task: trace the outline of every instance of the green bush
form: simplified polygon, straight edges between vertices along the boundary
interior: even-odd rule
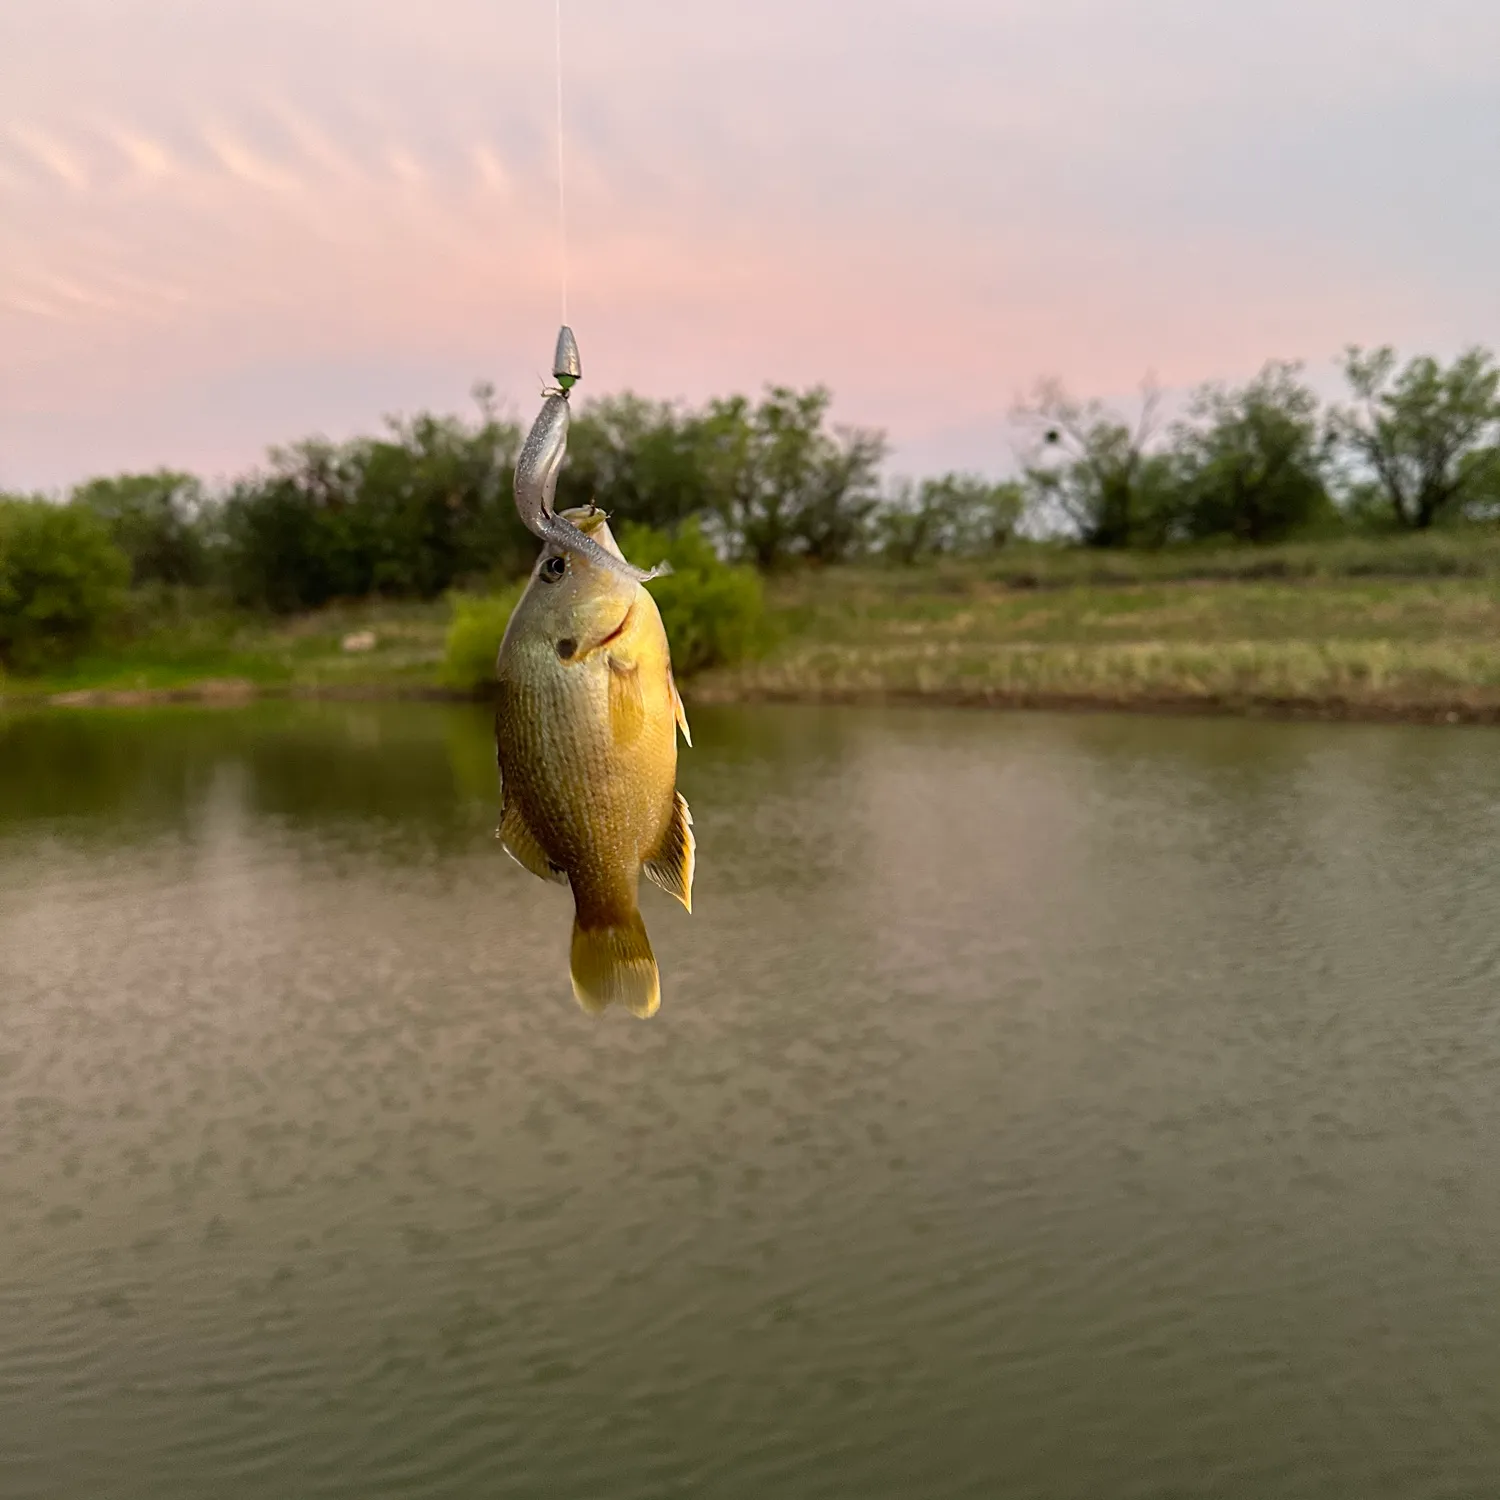
[[[495,681],[495,665],[500,643],[510,616],[525,587],[524,581],[493,597],[454,593],[449,595],[453,616],[446,639],[444,659],[439,673],[441,685],[465,692],[480,692]]]
[[[674,571],[650,584],[668,636],[674,672],[680,679],[710,667],[734,664],[761,649],[766,631],[761,577],[750,567],[724,564],[694,522],[688,522],[673,537],[641,525],[624,524],[619,540],[626,555],[645,567],[666,559]],[[466,692],[478,692],[494,681],[495,657],[509,617],[526,585],[525,580],[491,597],[450,593],[453,613],[439,679],[444,686]]]
[[[147,473],[95,478],[74,488],[72,502],[93,512],[104,523],[113,542],[126,554],[132,566],[132,585],[197,586],[207,582],[210,570],[208,535],[209,510],[200,481],[191,474],[166,470]]]
[[[34,670],[63,662],[94,642],[117,609],[131,572],[128,558],[110,542],[105,525],[90,510],[41,500],[0,497],[0,663],[9,669]]]
[[[766,626],[762,580],[754,568],[723,563],[695,521],[688,521],[672,536],[635,524],[623,523],[618,540],[626,557],[645,567],[666,559],[674,571],[649,585],[666,628],[675,675],[681,678],[712,667],[732,665],[756,653],[765,641]]]

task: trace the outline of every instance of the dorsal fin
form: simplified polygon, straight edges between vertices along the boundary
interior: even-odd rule
[[[643,864],[644,872],[651,881],[676,898],[691,912],[691,900],[695,863],[695,839],[692,829],[692,817],[687,802],[680,793],[675,793],[672,814],[659,847]]]
[[[565,885],[568,878],[564,870],[550,861],[514,802],[508,802],[503,810],[501,822],[497,834],[506,850],[519,864],[542,879]]]

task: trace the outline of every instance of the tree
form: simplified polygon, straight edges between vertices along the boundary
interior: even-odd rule
[[[90,510],[104,522],[112,540],[130,560],[132,584],[199,585],[207,580],[210,556],[205,533],[206,506],[201,484],[193,475],[164,469],[155,472],[96,478],[76,487],[72,495],[73,502]]]
[[[1171,530],[1172,472],[1169,459],[1148,449],[1157,429],[1159,391],[1150,379],[1143,384],[1141,414],[1133,428],[1097,401],[1082,402],[1070,396],[1057,380],[1041,381],[1030,401],[1018,404],[1012,415],[1033,433],[1035,442],[1024,476],[1034,506],[1045,515],[1052,513],[1072,527],[1087,546],[1106,548],[1161,544]]]
[[[366,531],[370,592],[431,598],[465,578],[494,571],[523,572],[536,548],[521,524],[512,498],[512,477],[521,437],[515,425],[498,421],[481,393],[481,421],[472,427],[457,419],[423,413],[409,419],[388,418],[388,437],[356,443],[351,452],[357,514]]]
[[[797,495],[793,513],[794,532],[801,555],[820,564],[839,563],[859,551],[866,541],[870,521],[878,506],[879,469],[887,451],[887,440],[882,432],[842,425],[834,428],[832,436],[819,443],[809,482]]]
[[[318,438],[270,450],[270,472],[246,477],[234,485],[224,506],[229,584],[239,602],[285,612],[315,607],[335,598],[369,593],[370,573],[355,511],[355,479],[343,449]]]
[[[1500,443],[1472,451],[1464,458],[1462,479],[1465,513],[1477,519],[1492,520],[1500,519]]]
[[[0,664],[10,668],[32,669],[66,659],[94,642],[109,619],[130,576],[130,562],[110,540],[105,524],[87,507],[56,504],[43,499],[0,497]]]
[[[388,435],[339,445],[315,438],[270,452],[270,470],[237,484],[225,507],[228,573],[233,591],[240,601],[286,611],[316,607],[334,598],[377,594],[429,598],[466,579],[493,573],[520,573],[535,554],[535,543],[518,520],[510,485],[521,438],[517,427],[496,417],[487,387],[476,388],[481,420],[474,424],[429,414],[387,420]]]
[[[1446,516],[1460,512],[1485,481],[1486,466],[1472,456],[1500,439],[1500,373],[1491,354],[1476,347],[1463,352],[1445,370],[1433,357],[1416,357],[1398,372],[1396,352],[1388,346],[1367,352],[1353,345],[1347,351],[1343,370],[1354,397],[1353,404],[1332,412],[1329,430],[1334,443],[1377,485],[1399,526],[1422,531]]]
[[[1177,424],[1175,450],[1181,494],[1183,526],[1194,537],[1230,536],[1246,542],[1261,543],[1281,539],[1313,520],[1329,503],[1322,477],[1317,396],[1297,380],[1300,364],[1271,361],[1252,382],[1236,390],[1212,384],[1200,388],[1189,405],[1193,422]]]
[[[882,553],[892,561],[910,564],[930,555],[978,555],[1001,548],[1011,539],[1024,507],[1024,487],[1013,481],[994,483],[976,475],[952,473],[939,477],[901,486],[879,512],[877,525]]]
[[[699,428],[698,456],[706,497],[724,538],[739,555],[768,570],[798,555],[824,563],[841,560],[859,547],[876,504],[879,466],[887,449],[884,434],[872,430],[824,426],[831,397],[822,386],[800,393],[785,387],[771,387],[757,407],[741,396],[711,402]]]
[[[558,508],[594,503],[648,526],[669,530],[705,508],[708,502],[699,459],[700,425],[696,417],[667,402],[655,402],[627,393],[588,402],[572,421],[566,463],[559,478]]]

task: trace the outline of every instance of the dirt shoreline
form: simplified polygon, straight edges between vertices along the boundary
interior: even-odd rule
[[[438,687],[398,684],[308,685],[258,684],[243,680],[213,680],[167,688],[137,689],[83,689],[47,694],[0,695],[0,711],[47,708],[139,707],[186,704],[236,706],[259,700],[324,700],[371,701],[394,700],[466,701],[473,695]]]
[[[1431,699],[1293,698],[1279,696],[1148,693],[1089,694],[1039,693],[943,688],[922,691],[867,689],[795,690],[709,679],[682,685],[688,704],[736,705],[759,704],[854,706],[917,706],[1043,712],[1113,713],[1299,721],[1439,725],[1500,725],[1500,697],[1488,701],[1457,696]],[[322,685],[260,685],[232,678],[158,689],[87,689],[40,695],[0,695],[0,712],[45,708],[120,708],[177,705],[236,706],[259,700],[476,702],[485,696],[436,686],[389,684]]]
[[[722,691],[712,688],[700,693],[683,692],[689,702],[737,704],[759,703],[818,704],[853,706],[927,706],[1031,712],[1123,713],[1165,716],[1442,725],[1461,724],[1500,725],[1500,702],[1474,702],[1457,698],[1423,701],[1294,698],[1248,695],[1030,693],[965,689],[909,690],[834,690],[809,692],[754,688]]]

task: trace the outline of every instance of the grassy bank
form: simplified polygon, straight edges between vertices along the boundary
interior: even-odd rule
[[[883,574],[851,572],[789,583],[779,592],[782,644],[762,660],[698,682],[699,697],[848,700],[884,697],[971,703],[1262,710],[1360,716],[1500,718],[1500,583],[1479,579],[1138,583],[1017,591],[980,576],[948,575],[942,588],[892,594]]]
[[[1174,546],[1153,550],[1118,550],[1019,545],[999,551],[979,567],[985,578],[1019,588],[1046,588],[1135,583],[1367,579],[1487,578],[1500,581],[1500,527],[1465,526],[1402,534],[1346,534],[1269,546],[1207,544]],[[954,564],[959,577],[974,571],[975,563]]]
[[[1500,533],[1469,531],[1400,538],[1353,538],[1268,548],[1210,548],[1112,554],[1073,549],[1021,549],[983,561],[902,573],[856,569],[786,580],[776,598],[784,632],[780,649],[760,662],[699,684],[702,695],[843,699],[879,696],[956,702],[1214,709],[1411,718],[1500,718]]]
[[[12,701],[107,694],[164,697],[179,693],[209,696],[259,692],[426,691],[435,689],[451,612],[445,601],[429,603],[374,602],[330,608],[306,615],[278,617],[186,604],[175,609],[154,610],[125,644],[88,655],[44,677],[0,679],[0,690]],[[344,650],[346,640],[363,635],[374,636],[370,649]]]
[[[757,661],[700,675],[685,690],[698,699],[868,700],[885,698],[1023,705],[1081,705],[1500,720],[1500,536],[1472,533],[1398,540],[1112,555],[1033,547],[970,562],[904,569],[869,567],[797,572],[768,586],[773,644]],[[84,660],[55,677],[5,684],[11,698],[183,692],[428,692],[437,690],[449,610],[438,604],[354,606],[286,620],[188,611],[139,634],[129,649]],[[373,648],[346,651],[346,637],[368,631]]]

